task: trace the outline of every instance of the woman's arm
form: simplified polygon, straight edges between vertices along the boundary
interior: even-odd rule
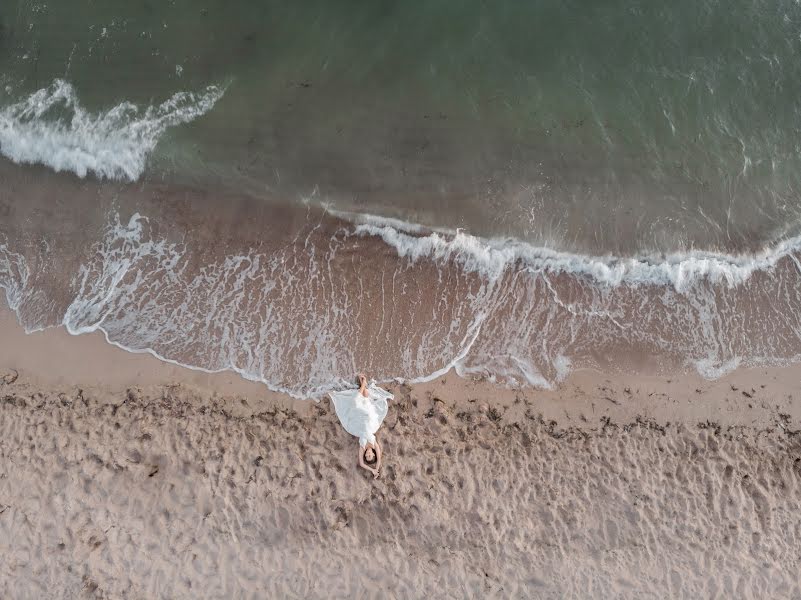
[[[376,439],[375,443],[376,457],[376,467],[375,465],[376,473],[380,471],[382,463],[382,450],[380,444]]]

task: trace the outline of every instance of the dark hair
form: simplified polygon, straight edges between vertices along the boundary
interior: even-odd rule
[[[368,460],[365,456],[364,459],[366,464],[371,465],[375,464],[377,461],[377,453],[375,449],[371,448],[368,448],[374,450],[373,451],[373,460]],[[365,453],[366,454],[368,447],[365,447],[365,449],[363,453],[363,457]]]

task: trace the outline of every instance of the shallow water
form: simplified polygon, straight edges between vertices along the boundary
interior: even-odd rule
[[[310,205],[304,208],[269,206],[258,200],[166,185],[98,185],[35,168],[26,170],[28,178],[14,182],[15,198],[27,198],[27,205],[1,203],[7,217],[0,233],[0,286],[28,330],[63,324],[73,334],[102,330],[111,343],[205,371],[233,370],[248,378],[299,397],[316,397],[349,381],[351,373],[363,369],[378,379],[427,380],[453,368],[462,375],[475,374],[515,385],[554,386],[577,366],[665,374],[695,370],[713,379],[739,366],[796,362],[801,355],[801,266],[796,245],[788,244],[757,255],[696,254],[634,259],[567,254],[523,244],[402,226],[378,217],[339,218]]]

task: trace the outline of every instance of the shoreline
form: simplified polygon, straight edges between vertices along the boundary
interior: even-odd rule
[[[253,597],[321,598],[342,595],[424,598],[436,589],[441,597],[546,598],[756,597],[801,598],[801,580],[795,566],[801,551],[797,514],[801,503],[801,416],[796,369],[739,370],[713,383],[694,378],[608,377],[593,371],[576,371],[555,391],[511,390],[484,381],[460,379],[451,373],[430,384],[388,386],[396,395],[379,435],[385,451],[385,470],[378,481],[356,467],[356,440],[342,430],[328,401],[295,401],[230,373],[202,374],[109,346],[99,333],[71,337],[62,327],[26,335],[7,309],[0,312],[0,375],[18,372],[17,380],[0,385],[0,552],[7,558],[0,570],[0,594],[11,597],[118,598],[136,597],[193,598],[200,588],[206,598]]]
[[[799,272],[789,245],[750,258],[703,253],[682,262],[605,261],[542,249],[542,255],[468,236],[413,235],[367,215],[351,223],[313,203],[265,202],[255,198],[155,182],[125,185],[82,180],[34,167],[14,169],[0,163],[0,171],[9,173],[11,191],[0,199],[0,279],[28,330],[66,322],[74,332],[98,328],[100,315],[110,340],[134,351],[147,350],[174,362],[216,372],[235,365],[250,377],[300,396],[324,393],[327,384],[358,365],[385,381],[396,375],[415,382],[459,360],[461,373],[491,373],[512,383],[556,384],[567,368],[660,375],[695,370],[709,377],[741,357],[750,366],[801,360],[797,307]],[[368,344],[350,345],[353,339],[367,340]]]
[[[429,382],[412,384],[393,382],[380,384],[394,392],[403,388],[419,398],[436,398],[459,407],[478,402],[506,409],[524,403],[530,412],[569,427],[590,428],[601,419],[626,422],[642,419],[691,425],[707,421],[725,426],[742,426],[762,428],[781,422],[790,427],[801,428],[801,380],[797,364],[783,367],[738,368],[717,380],[707,380],[694,373],[678,373],[674,375],[606,374],[594,369],[576,369],[552,389],[504,386],[483,377],[460,378],[453,370]],[[303,414],[311,414],[315,405],[328,402],[327,397],[303,400],[270,389],[262,383],[249,381],[232,371],[209,373],[162,361],[148,353],[129,352],[107,342],[101,331],[73,336],[61,326],[26,334],[11,310],[0,306],[0,368],[13,369],[19,373],[19,381],[42,390],[95,387],[99,393],[119,393],[133,387],[155,389],[166,386],[180,385],[202,395],[224,398],[247,398],[268,406],[290,408]]]

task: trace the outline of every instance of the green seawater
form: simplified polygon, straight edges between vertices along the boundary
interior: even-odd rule
[[[456,0],[355,1],[69,1],[29,2],[5,0],[0,4],[0,110],[61,79],[71,83],[86,111],[104,111],[126,100],[144,107],[162,102],[178,91],[224,86],[225,96],[204,116],[166,131],[150,158],[145,178],[217,186],[292,204],[309,198],[346,210],[357,210],[492,236],[508,236],[579,252],[673,252],[695,247],[732,250],[751,249],[798,233],[801,180],[801,5],[792,0],[643,2],[631,0],[503,1]]]

